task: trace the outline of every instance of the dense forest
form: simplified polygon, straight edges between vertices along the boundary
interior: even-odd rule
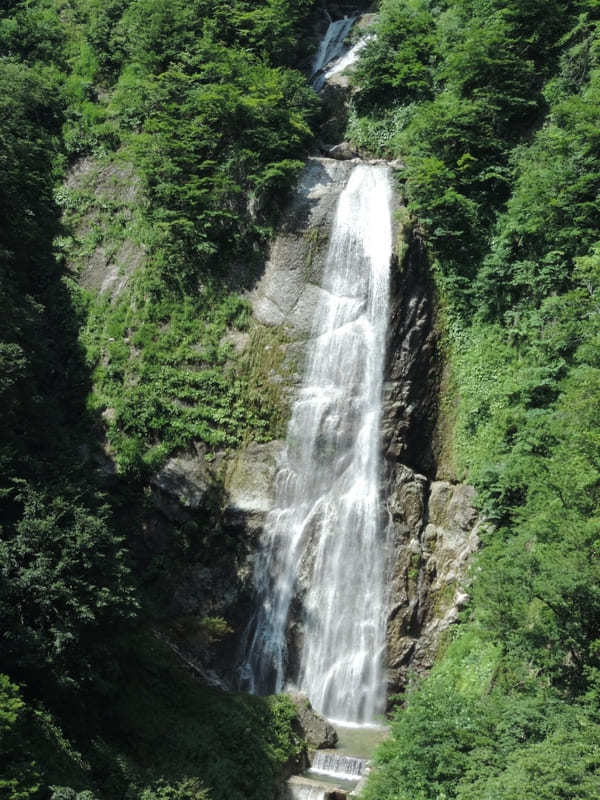
[[[359,69],[349,134],[364,148],[405,160],[404,189],[410,208],[427,241],[443,309],[446,347],[452,370],[445,411],[454,417],[452,457],[457,475],[474,483],[490,526],[472,574],[472,603],[430,677],[413,690],[394,718],[393,735],[379,754],[379,765],[365,795],[373,800],[584,798],[600,798],[600,538],[599,297],[600,152],[598,135],[600,75],[600,9],[596,2],[546,2],[515,0],[382,0],[377,40],[368,45]]]
[[[190,676],[156,634],[161,614],[147,565],[141,569],[132,532],[147,478],[172,453],[200,441],[207,453],[281,432],[278,397],[265,394],[253,349],[238,355],[222,335],[232,328],[260,338],[241,293],[260,269],[285,196],[314,146],[323,111],[305,76],[314,47],[314,0],[9,0],[0,7],[0,128],[1,132],[0,301],[0,795],[13,799],[268,800],[281,770],[303,747],[292,727],[293,707],[285,697],[263,699],[208,690]],[[355,72],[347,138],[365,155],[402,160],[401,185],[416,233],[424,240],[435,278],[448,380],[440,408],[446,425],[445,470],[474,485],[489,525],[469,583],[470,601],[431,674],[398,700],[390,737],[381,748],[365,796],[371,800],[600,799],[600,14],[599,0],[381,0],[377,25]],[[101,293],[81,279],[98,251],[122,266],[144,262],[123,287]],[[181,528],[173,548],[182,560],[191,546],[206,550],[206,558],[229,558],[230,541]],[[200,620],[206,639],[222,635],[223,620]]]
[[[144,477],[173,450],[198,439],[210,448],[238,443],[249,430],[267,436],[274,410],[254,397],[252,363],[237,363],[231,346],[220,342],[227,327],[248,328],[248,307],[235,290],[251,279],[277,215],[272,199],[294,181],[312,142],[310,121],[318,112],[318,101],[299,69],[303,26],[312,3],[283,0],[223,3],[212,0],[43,0],[4,3],[0,11],[1,241],[0,377],[3,409],[1,420],[0,652],[0,794],[12,798],[55,797],[205,798],[250,798],[269,797],[283,765],[303,747],[290,725],[295,710],[287,700],[228,695],[199,686],[156,635],[160,614],[149,575],[156,565],[140,565],[133,555],[132,532],[144,503]],[[144,266],[121,294],[109,296],[85,288],[78,278],[87,258],[100,246],[110,259],[125,245],[130,259],[144,255]],[[207,640],[220,634],[224,621],[211,618],[198,623]],[[173,557],[183,556],[193,532],[178,530]],[[220,558],[229,544],[217,535],[206,557]],[[106,452],[117,466],[116,474],[106,476]],[[195,547],[208,549],[197,533]]]

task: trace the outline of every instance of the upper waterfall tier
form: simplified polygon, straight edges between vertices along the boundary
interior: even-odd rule
[[[338,200],[322,282],[323,290],[315,315],[302,388],[292,410],[283,459],[277,476],[275,509],[269,514],[253,577],[260,604],[248,630],[243,685],[260,693],[282,689],[287,680],[287,644],[290,607],[295,597],[301,604],[302,639],[298,683],[317,710],[332,718],[367,723],[384,710],[385,700],[383,668],[385,644],[386,609],[384,581],[385,537],[380,518],[379,464],[382,379],[388,311],[389,275],[392,240],[390,171],[385,165],[355,165]]]
[[[344,41],[356,19],[355,17],[344,17],[343,19],[331,22],[321,42],[313,63],[311,75],[312,84],[316,91],[320,91],[324,84],[325,78],[323,74],[325,67],[333,61],[339,58],[344,53]]]
[[[368,34],[363,36],[349,49],[333,60],[314,82],[314,88],[318,91],[333,77],[342,73],[357,62],[361,53],[365,48],[369,42],[375,38],[375,34]]]

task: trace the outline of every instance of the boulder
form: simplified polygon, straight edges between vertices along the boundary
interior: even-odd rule
[[[151,478],[150,482],[153,490],[152,497],[154,504],[167,518],[177,521],[184,521],[189,518],[189,511],[196,511],[206,505],[209,496],[216,484],[215,475],[202,453],[194,456],[187,455],[169,459],[162,469]]]
[[[322,749],[335,747],[338,739],[337,733],[332,725],[323,717],[314,711],[307,696],[300,693],[290,693],[289,696],[296,707],[298,712],[298,720],[301,731],[299,731],[300,735],[304,738],[311,749]]]
[[[328,150],[327,155],[331,158],[339,160],[350,160],[358,157],[358,153],[357,151],[350,142],[345,141],[332,147]]]

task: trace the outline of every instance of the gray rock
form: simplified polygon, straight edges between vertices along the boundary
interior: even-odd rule
[[[307,696],[300,693],[290,693],[289,695],[297,709],[298,715],[298,719],[301,730],[301,734],[311,749],[323,749],[335,747],[338,739],[337,733],[331,724],[313,709]]]
[[[390,569],[390,612],[388,622],[388,684],[391,692],[401,691],[406,686],[410,671],[423,672],[431,667],[446,630],[459,619],[459,611],[468,604],[468,571],[471,560],[479,545],[479,533],[484,522],[474,507],[475,494],[474,487],[440,481],[431,482],[403,465],[396,465],[388,485],[388,505],[392,519],[389,537],[392,554]]]
[[[351,164],[323,158],[310,158],[302,174],[283,221],[280,232],[272,243],[264,274],[250,296],[254,316],[263,324],[274,326],[283,326],[287,335],[292,341],[306,339],[311,334],[314,312],[322,292],[318,285],[328,248],[328,239],[338,197],[349,176]]]
[[[240,354],[247,350],[250,343],[250,333],[236,330],[230,330],[224,335],[220,341],[220,345],[231,345],[236,354]]]
[[[132,276],[144,263],[146,256],[145,246],[130,239],[119,242],[112,241],[106,230],[106,221],[101,212],[101,206],[119,207],[121,214],[130,218],[132,206],[140,203],[142,192],[142,184],[131,163],[121,159],[114,159],[105,164],[90,157],[85,157],[74,164],[69,171],[65,184],[66,190],[93,192],[98,202],[82,215],[74,232],[74,239],[82,241],[93,229],[108,237],[109,248],[99,243],[87,258],[79,276],[79,282],[87,289],[97,291],[112,298],[118,297],[128,284]]]
[[[341,160],[349,160],[358,157],[358,152],[352,145],[350,142],[345,141],[336,145],[328,150],[328,156],[334,159]]]
[[[323,800],[346,800],[349,796],[347,790],[342,789],[323,779],[314,778],[310,778],[300,775],[294,775],[283,785],[281,793],[278,797],[278,800],[298,800],[298,798],[309,798],[319,797]]]
[[[392,472],[398,463],[408,465],[419,473],[433,477],[436,471],[436,455],[433,444],[433,435],[437,419],[439,386],[441,369],[437,349],[434,291],[428,272],[423,242],[398,219],[396,223],[396,244],[399,260],[392,272],[390,324],[384,381],[384,393],[382,431],[384,456]]]
[[[175,519],[182,518],[181,510],[197,510],[202,507],[215,483],[215,476],[204,457],[201,453],[199,456],[183,456],[170,459],[160,471],[151,478],[150,482],[153,489],[153,501],[167,517]]]
[[[226,509],[250,514],[257,513],[265,515],[273,508],[274,498],[274,484],[279,458],[284,445],[282,441],[277,440],[267,443],[252,443],[247,447],[236,452],[227,467],[225,477],[225,489],[227,494]]]

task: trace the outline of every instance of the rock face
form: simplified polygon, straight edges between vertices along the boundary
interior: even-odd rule
[[[215,482],[215,476],[206,461],[200,457],[187,456],[183,457],[171,458],[159,472],[151,478],[154,502],[167,518],[178,520],[186,518],[186,511],[201,509],[206,503],[211,489]]]
[[[400,261],[392,271],[391,310],[386,359],[382,437],[387,471],[393,481],[394,466],[399,462],[433,477],[436,467],[432,444],[437,415],[440,363],[437,352],[437,334],[435,328],[435,308],[434,291],[422,242],[418,234],[400,226],[396,258]]]
[[[359,154],[352,144],[346,141],[345,141],[330,148],[327,153],[328,157],[339,160],[347,160],[357,158]]]
[[[264,518],[274,505],[274,483],[280,454],[284,443],[279,440],[266,443],[251,443],[245,448],[237,452],[227,465],[224,484],[227,498],[224,512],[231,517],[241,513],[248,519],[253,519],[259,527],[263,524]]]
[[[149,502],[144,510],[142,526],[136,539],[136,559],[149,577],[160,576],[157,586],[165,623],[157,633],[185,664],[208,683],[223,688],[233,688],[235,682],[233,672],[237,642],[234,634],[243,629],[251,611],[249,591],[252,561],[266,516],[273,503],[273,488],[282,441],[252,443],[232,454],[222,453],[208,461],[202,448],[170,460],[150,481]],[[225,618],[230,629],[221,640],[214,641],[207,620]]]
[[[271,246],[264,273],[250,295],[253,313],[258,322],[271,326],[281,326],[288,340],[286,367],[292,366],[298,382],[302,376],[307,339],[312,335],[314,313],[323,291],[320,284],[329,245],[329,236],[339,195],[344,187],[354,166],[359,163],[358,159],[340,160],[314,157],[309,159],[283,219],[280,232]],[[400,207],[400,197],[395,200],[396,209]]]
[[[481,523],[473,507],[473,488],[436,480],[436,451],[432,443],[438,404],[440,361],[437,351],[434,291],[420,237],[398,218],[396,225],[392,278],[391,316],[386,355],[382,433],[383,469],[382,506],[387,514],[388,570],[388,680],[390,694],[403,690],[410,672],[429,669],[444,634],[469,598],[464,587],[470,558],[478,545]],[[173,617],[225,616],[234,633],[209,654],[201,640],[190,637],[178,645],[183,656],[202,666],[208,675],[212,668],[225,685],[234,686],[240,638],[252,613],[252,568],[264,522],[274,503],[274,482],[284,442],[252,443],[230,456],[222,455],[209,464],[202,453],[172,458],[152,480],[152,499],[158,515],[187,531],[201,515],[212,536],[224,539],[231,552],[219,565],[192,561],[178,577],[168,608]],[[271,250],[264,274],[249,296],[255,317],[261,324],[282,329],[285,340],[285,375],[280,378],[290,384],[290,400],[302,375],[306,346],[311,336],[314,311],[322,290],[319,285],[329,243],[329,233],[338,197],[356,161],[312,158],[308,163]],[[289,668],[293,675],[301,642],[301,627],[295,618],[290,621]],[[310,738],[328,741],[329,733],[319,730],[312,711],[304,724]],[[160,523],[151,523],[148,538],[161,550]],[[396,217],[407,219],[399,198],[395,199]],[[300,593],[305,583],[306,564],[299,576]]]
[[[435,321],[435,296],[421,239],[409,225],[399,197],[395,199],[395,254],[392,261],[391,310],[385,369],[382,445],[384,460],[382,496],[388,513],[389,587],[388,660],[390,693],[403,690],[410,671],[424,671],[431,666],[443,634],[468,599],[463,587],[471,554],[477,549],[480,522],[473,507],[473,488],[436,481],[436,452],[432,443],[437,414],[440,372]],[[284,219],[281,232],[273,243],[264,274],[250,296],[254,314],[262,324],[282,327],[288,340],[286,359],[293,364],[297,384],[302,376],[306,345],[312,333],[312,318],[322,290],[319,285],[329,243],[328,238],[338,196],[357,161],[311,158],[308,163]],[[226,483],[227,504],[225,516],[236,530],[256,542],[273,499],[272,484],[282,443],[277,441],[272,447],[252,445],[228,468]],[[288,653],[290,674],[294,675],[301,638],[301,626],[292,618]],[[252,555],[239,575],[250,593]],[[241,630],[248,606],[240,606],[235,616]],[[306,564],[298,575],[299,593],[304,591]]]
[[[435,321],[435,296],[419,231],[400,227],[397,248],[398,268],[393,271],[391,314],[385,372],[382,444],[384,459],[384,494],[389,515],[388,540],[389,552],[388,693],[396,693],[405,687],[411,671],[423,672],[431,667],[445,631],[457,620],[459,611],[469,600],[465,587],[469,564],[479,544],[479,532],[483,524],[474,507],[475,493],[473,487],[436,480],[437,464],[434,432],[438,413],[441,367]]]
[[[329,722],[313,710],[309,700],[305,695],[298,693],[290,693],[290,697],[297,709],[298,715],[298,724],[299,728],[298,732],[305,741],[310,749],[319,749],[334,748],[338,740],[337,732]]]
[[[250,297],[254,315],[262,324],[283,326],[287,334],[293,341],[304,340],[311,335],[314,310],[322,290],[319,285],[329,244],[329,235],[338,197],[346,182],[353,165],[324,158],[310,158],[303,172],[293,197],[282,222],[281,231],[272,244],[264,274]]]
[[[118,297],[126,287],[135,271],[143,264],[146,254],[144,247],[129,236],[121,241],[113,241],[108,230],[108,218],[99,209],[103,206],[110,208],[113,216],[118,213],[129,222],[132,218],[132,208],[139,203],[142,192],[142,184],[131,163],[123,160],[104,165],[89,157],[84,157],[70,169],[64,189],[77,197],[78,192],[93,193],[99,203],[79,218],[75,226],[74,239],[80,243],[94,229],[100,236],[100,240],[91,254],[86,257],[78,279],[83,287],[113,298]],[[70,263],[70,267],[79,271],[77,263]]]
[[[479,544],[479,533],[484,523],[474,508],[474,489],[469,486],[441,481],[429,482],[425,477],[399,464],[388,488],[388,500],[390,515],[390,540],[392,557],[389,565],[388,684],[389,694],[401,691],[406,685],[410,671],[423,672],[431,667],[445,631],[457,620],[459,610],[470,600],[464,586],[470,561]]]

